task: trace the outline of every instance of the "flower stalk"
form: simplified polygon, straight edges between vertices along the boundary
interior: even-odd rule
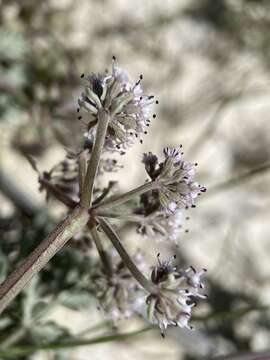
[[[144,217],[145,216],[133,214],[132,213],[128,214],[114,212],[102,211],[97,211],[99,210],[95,211],[95,214],[100,217],[111,218],[122,220],[133,223],[139,223],[143,221]]]
[[[108,112],[103,108],[98,111],[98,122],[95,142],[94,145],[90,160],[88,164],[83,186],[81,198],[81,207],[86,208],[90,207],[92,202],[93,190],[94,185],[97,173],[101,155],[103,148],[108,125],[110,117]]]
[[[118,196],[116,196],[101,203],[95,206],[94,207],[96,211],[101,211],[109,209],[115,206],[121,205],[122,204],[139,196],[149,191],[157,189],[159,185],[156,181],[152,181],[144,184],[128,192]]]
[[[156,293],[157,291],[156,287],[144,276],[134,263],[125,249],[120,240],[118,236],[109,223],[103,218],[98,218],[101,227],[104,232],[112,243],[115,248],[125,264],[130,271],[134,277],[138,282],[147,292],[152,293]]]
[[[92,237],[92,238],[94,241],[101,260],[102,261],[104,273],[110,278],[112,276],[113,272],[112,265],[109,257],[103,246],[99,235],[97,229],[96,225],[92,226],[90,222],[89,221],[87,225],[91,233]]]

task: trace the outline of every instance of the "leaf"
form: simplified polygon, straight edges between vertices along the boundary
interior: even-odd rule
[[[31,281],[26,287],[23,291],[23,292],[25,296],[23,302],[23,323],[26,327],[30,324],[31,324],[33,316],[33,310],[35,305],[39,300],[38,281],[38,277],[34,277]]]
[[[92,300],[90,294],[84,291],[77,291],[73,293],[71,292],[63,291],[59,296],[58,301],[63,305],[71,309],[76,310],[77,310],[88,307],[91,303]]]
[[[1,252],[3,251],[0,251],[0,281],[4,280],[6,278],[8,266],[8,260],[6,256]]]
[[[7,317],[2,318],[4,317],[0,318],[0,330],[4,329],[12,323],[11,319]]]
[[[32,326],[30,330],[32,336],[35,342],[54,342],[62,338],[69,338],[70,334],[67,328],[63,327],[52,321],[49,321],[45,323],[42,323]]]

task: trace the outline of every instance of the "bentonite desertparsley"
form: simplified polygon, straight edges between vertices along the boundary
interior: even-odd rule
[[[104,185],[103,174],[117,170],[121,167],[116,159],[112,159],[109,155],[116,153],[123,154],[137,140],[141,142],[149,127],[152,118],[157,118],[152,112],[152,106],[157,102],[152,95],[145,95],[142,85],[142,75],[133,83],[126,72],[118,67],[114,56],[111,73],[107,71],[101,74],[82,75],[85,87],[78,101],[79,124],[83,125],[81,140],[77,147],[69,150],[64,159],[49,171],[41,172],[37,170],[36,163],[31,159],[32,165],[39,175],[40,189],[46,191],[47,198],[52,197],[68,206],[69,214],[53,231],[0,286],[0,311],[4,310],[11,301],[35,274],[40,271],[53,256],[72,238],[79,242],[87,234],[96,246],[100,259],[95,271],[89,276],[87,289],[96,296],[102,308],[113,321],[136,314],[146,314],[149,322],[159,325],[162,336],[169,325],[190,328],[189,322],[193,308],[199,298],[207,297],[199,291],[203,288],[201,277],[206,270],[196,271],[194,267],[183,269],[173,264],[175,257],[162,262],[158,254],[158,263],[153,269],[149,277],[144,275],[148,268],[142,254],[130,257],[114,229],[107,219],[113,218],[135,223],[139,234],[150,240],[153,239],[178,242],[181,229],[184,209],[195,206],[196,197],[207,190],[196,181],[196,164],[185,160],[180,147],[164,149],[162,159],[150,152],[143,155],[142,159],[148,178],[137,188],[121,194],[115,181],[110,181]],[[101,235],[107,237],[118,254],[117,258],[112,252],[105,249]],[[133,205],[117,210],[117,206],[126,204],[133,199]]]

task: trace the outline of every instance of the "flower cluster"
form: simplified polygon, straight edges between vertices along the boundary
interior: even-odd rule
[[[100,256],[100,264],[96,267],[90,283],[87,287],[98,299],[100,306],[113,322],[139,312],[142,305],[147,312],[149,321],[158,324],[163,336],[167,327],[171,325],[190,329],[189,322],[193,308],[197,299],[207,297],[199,292],[202,287],[201,277],[206,270],[197,271],[192,267],[183,270],[173,266],[172,259],[161,262],[158,255],[158,264],[151,273],[151,279],[147,279],[143,273],[146,268],[143,257],[139,254],[131,258],[114,229],[106,218],[123,219],[137,223],[137,231],[143,235],[160,240],[166,239],[176,242],[182,227],[183,219],[183,209],[195,206],[195,198],[207,189],[197,183],[195,179],[195,169],[197,164],[184,160],[181,148],[164,148],[163,153],[164,158],[160,161],[157,156],[150,152],[143,155],[143,163],[149,178],[144,184],[123,194],[117,194],[115,181],[109,181],[105,187],[100,175],[117,170],[120,166],[114,158],[107,159],[103,156],[105,151],[119,151],[121,155],[137,138],[141,139],[149,124],[150,109],[154,101],[152,96],[145,95],[141,85],[142,75],[135,85],[131,83],[126,72],[117,67],[114,58],[111,73],[86,76],[87,84],[79,100],[78,112],[82,109],[87,112],[87,129],[82,140],[82,146],[75,150],[68,152],[67,157],[48,172],[39,173],[35,163],[31,162],[34,169],[38,172],[41,189],[45,189],[48,195],[52,195],[74,211],[74,224],[82,215],[83,225],[79,230],[74,226],[73,239],[81,238],[82,247],[91,245],[89,239],[94,243]],[[137,206],[128,214],[110,209],[128,202],[138,198]],[[100,238],[100,234],[105,235],[120,256],[120,260],[106,251]],[[86,234],[90,237],[83,241]],[[149,294],[145,302],[145,293]]]
[[[67,156],[63,160],[59,162],[48,171],[41,173],[36,169],[39,174],[40,191],[46,190],[46,198],[47,200],[54,197],[61,201],[65,198],[69,202],[65,205],[78,203],[80,197],[79,186],[79,164],[78,157],[76,154],[69,152]],[[108,158],[102,158],[99,165],[98,172],[99,177],[105,173],[118,171],[121,167],[116,159]],[[117,182],[113,181],[109,181],[107,188],[102,188],[98,176],[96,185],[94,189],[95,197],[94,203],[101,195],[102,199],[109,193],[112,194],[112,190],[116,189]],[[86,161],[88,162],[90,157],[90,153],[86,153]]]
[[[195,207],[195,199],[202,192],[207,191],[204,187],[199,185],[195,180],[195,168],[197,164],[186,161],[182,159],[183,154],[179,148],[165,148],[163,152],[165,158],[163,162],[159,162],[158,157],[152,153],[144,154],[143,161],[147,173],[151,179],[157,186],[153,189],[141,195],[139,204],[134,211],[134,214],[139,215],[138,222],[138,232],[145,236],[154,238],[158,240],[162,240],[167,239],[176,242],[179,238],[183,223],[183,208]]]
[[[96,125],[98,122],[98,113],[101,108],[107,109],[110,115],[105,145],[106,150],[123,151],[133,144],[135,139],[139,138],[141,142],[141,136],[147,133],[147,128],[150,122],[150,116],[151,106],[154,101],[152,96],[145,95],[141,83],[142,77],[134,84],[131,83],[127,74],[125,71],[116,66],[115,58],[113,58],[111,74],[107,73],[97,75],[93,74],[86,77],[87,84],[78,101],[79,106],[78,110],[82,109],[86,111],[90,117],[87,120],[87,136],[95,135]]]
[[[144,236],[160,241],[165,240],[169,240],[177,242],[181,229],[182,229],[183,215],[181,211],[170,212],[170,213],[163,211],[160,204],[158,193],[157,191],[151,191],[144,194],[140,196],[140,203],[138,207],[134,210],[134,213],[141,216],[138,224],[137,231]]]
[[[67,157],[52,167],[50,171],[44,171],[42,175],[40,174],[39,178],[40,186],[40,191],[45,190],[47,199],[52,195],[52,189],[64,194],[70,198],[75,201],[79,201],[79,168],[77,159]]]
[[[176,243],[177,243],[178,239],[182,226],[182,213],[180,211],[170,214],[165,214],[161,211],[157,211],[156,213],[147,217],[143,217],[138,227],[138,232],[150,238],[155,238],[155,240],[160,241],[167,239]]]
[[[157,156],[153,155],[152,153],[144,154],[143,162],[146,170],[151,179],[156,181],[160,184],[158,190],[160,205],[169,212],[174,212],[176,209],[190,207],[195,207],[194,201],[198,194],[206,191],[205,187],[201,186],[194,180],[195,174],[195,166],[197,165],[182,159],[183,152],[182,154],[180,148],[165,148],[163,152],[165,158],[163,162],[159,163]]]
[[[196,305],[196,298],[206,298],[206,295],[200,294],[199,290],[204,287],[200,278],[205,273],[206,269],[197,272],[193,266],[185,270],[179,270],[171,264],[173,259],[161,262],[158,254],[158,265],[154,267],[151,276],[152,282],[158,287],[158,291],[149,295],[146,300],[147,308],[147,315],[149,320],[153,323],[157,323],[160,328],[162,337],[168,326],[172,325],[184,328],[193,329],[189,324],[192,312],[192,308]]]
[[[102,268],[97,268],[94,275],[92,276],[93,286],[92,290],[95,294],[101,308],[109,319],[113,321],[115,325],[120,320],[124,318],[128,318],[136,312],[144,295],[144,292],[142,288],[134,278],[126,267],[123,261],[118,259],[114,256],[112,256],[114,266],[113,267],[110,274],[106,274]],[[144,257],[138,251],[133,258],[133,259],[142,272],[145,267]]]

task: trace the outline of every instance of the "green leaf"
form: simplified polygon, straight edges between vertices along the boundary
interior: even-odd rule
[[[68,330],[64,327],[63,327],[52,321],[49,321],[45,323],[42,323],[32,326],[30,330],[32,336],[35,342],[54,342],[60,339],[61,338],[65,338],[70,337],[70,334]]]
[[[91,303],[92,301],[91,297],[88,292],[81,291],[77,291],[73,293],[72,292],[64,291],[59,295],[58,300],[61,304],[65,306],[74,310],[77,310],[88,307]]]

